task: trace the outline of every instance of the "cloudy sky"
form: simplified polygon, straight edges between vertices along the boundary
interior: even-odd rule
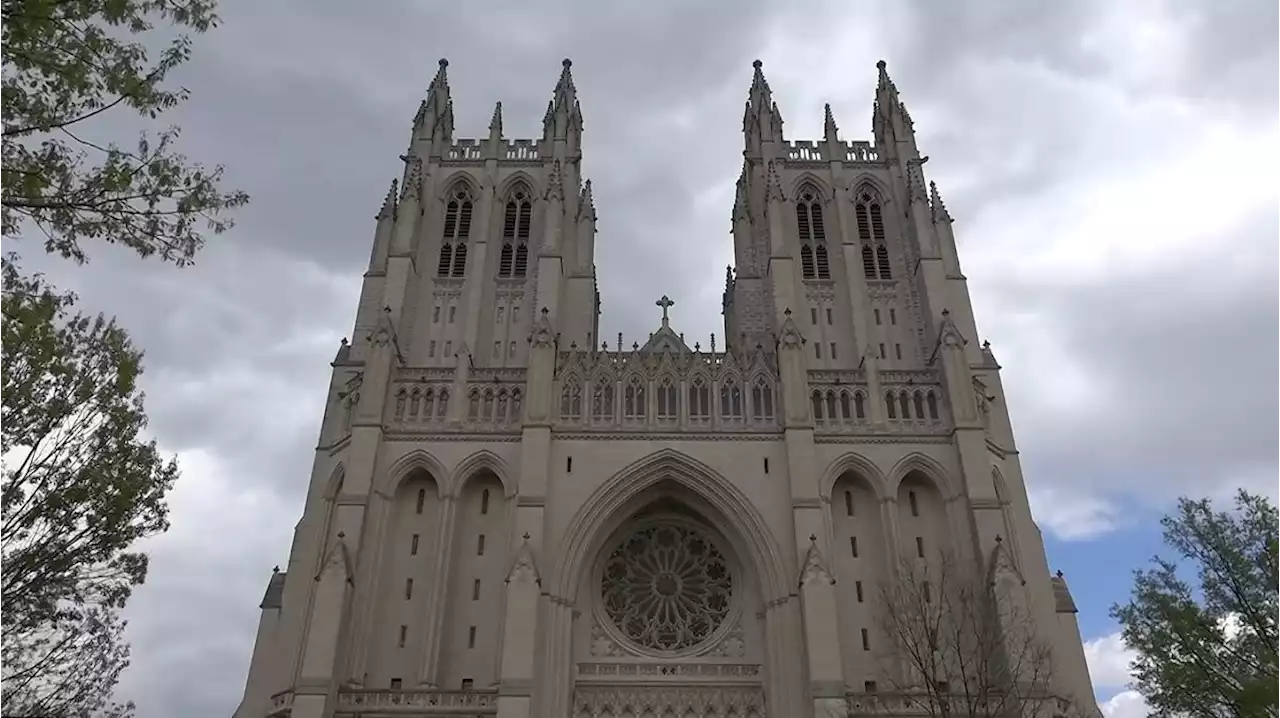
[[[146,389],[154,434],[185,470],[172,498],[173,530],[150,543],[151,577],[130,605],[134,662],[120,689],[140,704],[140,718],[228,716],[240,699],[263,589],[273,565],[283,564],[301,504],[333,353],[350,328],[377,210],[408,139],[411,120],[440,57],[448,57],[459,136],[484,136],[494,101],[503,101],[508,136],[535,137],[564,56],[571,57],[586,124],[584,165],[596,188],[603,334],[642,338],[657,323],[656,293],[674,297],[673,322],[692,339],[720,331],[719,292],[730,254],[729,213],[740,160],[740,118],[754,58],[761,58],[791,139],[821,138],[823,102],[830,102],[846,139],[869,139],[876,60],[884,58],[914,118],[922,150],[953,214],[982,332],[1000,358],[1037,518],[1045,531],[1052,567],[1064,569],[1075,593],[1099,698],[1111,716],[1141,716],[1141,700],[1127,690],[1127,657],[1107,608],[1127,595],[1131,571],[1160,548],[1157,518],[1180,493],[1220,496],[1241,485],[1276,494],[1278,124],[1277,3],[1156,0],[769,3],[758,1],[368,3],[226,0],[222,28],[196,39],[194,57],[177,78],[194,96],[167,120],[183,125],[183,150],[195,160],[226,164],[229,181],[253,194],[235,229],[211,242],[194,268],[180,270],[100,247],[86,268],[40,258],[34,244],[9,244],[93,309],[115,314],[147,351]]]

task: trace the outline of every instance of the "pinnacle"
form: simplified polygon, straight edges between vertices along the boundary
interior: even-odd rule
[[[501,137],[503,129],[502,110],[502,104],[499,100],[495,105],[489,128],[491,133]]]
[[[952,219],[939,193],[935,182],[930,181],[929,184],[931,208],[933,215],[935,221],[942,219],[949,222]]]
[[[834,140],[837,138],[838,130],[830,104],[828,103],[824,105],[824,134],[828,140]]]
[[[398,188],[398,181],[393,179],[380,211],[377,216],[377,219],[383,219],[393,217],[397,206]]]

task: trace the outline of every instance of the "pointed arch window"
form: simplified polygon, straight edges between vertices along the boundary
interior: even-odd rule
[[[624,393],[624,414],[626,419],[633,420],[643,420],[646,415],[644,381],[639,377],[632,377],[625,388]]]
[[[739,419],[743,418],[742,399],[742,389],[733,378],[726,378],[720,386],[721,417],[725,419]]]
[[[502,244],[500,251],[498,277],[526,277],[528,262],[528,248],[532,210],[531,195],[523,186],[510,193],[505,205]]]
[[[709,397],[710,393],[708,383],[700,376],[695,378],[689,387],[688,396],[688,410],[690,419],[697,420],[708,420],[711,414]]]
[[[927,405],[929,417],[931,420],[935,420],[939,419],[938,405],[936,396],[933,391],[929,391],[926,396]]]
[[[925,412],[924,397],[921,391],[916,391],[913,396],[913,403],[914,415],[917,420],[925,419]]]
[[[664,378],[657,388],[656,400],[657,404],[657,419],[670,421],[678,418],[678,394],[674,382],[669,378]]]
[[[563,419],[575,421],[581,419],[582,409],[582,387],[575,377],[570,377],[563,383],[561,398],[561,415]]]
[[[470,193],[464,186],[451,193],[445,209],[445,217],[438,264],[438,274],[442,277],[464,277],[466,269],[467,247],[473,212],[473,200]]]
[[[858,227],[858,233],[862,246],[861,254],[865,279],[892,280],[888,251],[885,239],[885,228],[881,201],[876,193],[868,187],[864,187],[856,195],[855,217]]]
[[[858,419],[866,419],[865,396],[860,390],[854,393],[854,407],[855,417]]]
[[[802,275],[804,279],[830,279],[829,257],[825,242],[825,228],[822,195],[811,186],[807,185],[800,192],[796,205],[797,228],[801,254]]]
[[[592,416],[595,421],[602,422],[612,422],[614,418],[614,404],[615,386],[613,382],[605,376],[594,382],[592,397]]]
[[[774,414],[773,409],[773,394],[772,387],[766,378],[762,376],[757,379],[752,389],[752,415],[755,420],[771,420]]]
[[[822,395],[819,391],[815,390],[811,396],[812,410],[814,421],[821,421],[823,417],[823,400]]]

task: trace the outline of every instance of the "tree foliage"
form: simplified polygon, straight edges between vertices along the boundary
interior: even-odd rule
[[[120,625],[115,615],[147,573],[147,557],[132,548],[137,540],[168,529],[165,495],[179,475],[175,461],[162,459],[154,443],[139,437],[147,422],[137,381],[141,371],[141,355],[113,320],[71,313],[75,297],[53,291],[40,276],[22,277],[11,256],[3,264],[3,362],[0,366],[0,433],[3,456],[3,484],[0,499],[0,550],[3,556],[4,714],[17,714],[13,701],[66,702],[72,694],[82,696],[74,706],[105,699],[109,692],[69,692],[64,686],[110,685],[127,660],[127,649],[116,643]]]
[[[216,25],[215,0],[3,0],[0,9],[3,68],[3,167],[0,171],[3,233],[12,238],[33,227],[43,233],[46,250],[84,262],[84,240],[120,243],[146,256],[155,254],[179,264],[188,263],[202,244],[204,230],[219,233],[232,226],[224,212],[248,202],[247,194],[220,189],[223,168],[206,169],[175,152],[176,126],[152,136],[144,132],[129,149],[94,137],[103,115],[114,108],[127,106],[146,119],[154,119],[188,97],[187,89],[168,89],[163,85],[170,72],[190,56],[191,39],[179,33],[153,60],[145,42],[156,45],[155,35],[146,35],[157,23],[202,32]]]
[[[1053,691],[1053,658],[1048,643],[1041,638],[1028,607],[1025,589],[1019,581],[991,580],[981,566],[950,551],[941,551],[934,560],[901,559],[896,576],[881,585],[876,619],[885,645],[881,656],[884,679],[892,691],[877,693],[882,699],[901,701],[904,707],[931,717],[956,716],[987,718],[1010,716],[1041,716],[1092,715],[1092,711]]]
[[[1215,512],[1208,500],[1180,500],[1176,513],[1163,518],[1164,541],[1177,552],[1183,564],[1156,556],[1153,568],[1136,572],[1133,594],[1129,603],[1113,606],[1112,615],[1122,624],[1124,641],[1138,654],[1134,663],[1135,687],[1159,716],[1216,716],[1240,718],[1277,715],[1277,615],[1280,610],[1277,594],[1280,577],[1277,561],[1278,510],[1265,498],[1242,490],[1236,495],[1234,512]],[[1194,588],[1179,572],[1193,567],[1199,585]]]

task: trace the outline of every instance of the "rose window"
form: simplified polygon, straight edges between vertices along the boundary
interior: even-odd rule
[[[723,622],[729,611],[733,583],[727,560],[720,550],[701,532],[685,526],[660,525],[640,529],[622,541],[603,565],[601,590],[604,610],[620,632],[640,647],[668,651],[693,647],[707,640]]]

